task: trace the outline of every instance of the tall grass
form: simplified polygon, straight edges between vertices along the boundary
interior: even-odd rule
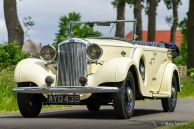
[[[186,77],[182,79],[181,80],[181,85],[183,85],[182,91],[179,93],[178,92],[178,96],[179,98],[190,97],[194,97],[194,78],[190,77]]]
[[[1,72],[0,70],[0,112],[15,111],[17,110],[17,105],[16,94],[12,92],[12,88],[16,85],[13,80],[13,71],[15,67],[14,66],[11,66],[7,67],[8,68],[2,70]]]

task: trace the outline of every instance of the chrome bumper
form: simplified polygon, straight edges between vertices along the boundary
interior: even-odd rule
[[[14,92],[19,93],[27,93],[40,94],[44,93],[42,94],[55,93],[112,93],[120,91],[118,87],[93,87],[73,86],[69,87],[65,86],[66,87],[62,86],[57,86],[59,87],[18,87],[13,89]]]

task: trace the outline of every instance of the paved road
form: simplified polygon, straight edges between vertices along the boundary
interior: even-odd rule
[[[150,129],[155,128],[162,125],[179,124],[185,124],[189,120],[194,120],[194,98],[189,99],[179,99],[177,105],[176,111],[172,113],[164,113],[161,106],[160,101],[141,102],[137,102],[135,108],[134,116],[129,120],[119,120],[115,118],[114,112],[112,107],[108,106],[103,107],[100,112],[88,112],[85,107],[73,108],[69,108],[62,110],[51,109],[53,111],[43,111],[38,118],[22,118],[19,113],[0,114],[0,129],[33,129],[31,128],[38,129]]]

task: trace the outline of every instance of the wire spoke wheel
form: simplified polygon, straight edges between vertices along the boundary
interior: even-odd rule
[[[171,97],[167,98],[162,98],[161,101],[163,109],[165,112],[174,112],[176,106],[177,100],[177,80],[175,76],[173,74],[172,80],[171,93]]]
[[[130,70],[125,80],[119,84],[119,91],[118,93],[114,93],[113,96],[113,104],[115,112],[118,118],[125,119],[129,119],[132,115],[134,110],[135,102],[135,84],[133,75]]]
[[[129,112],[132,110],[134,104],[133,101],[133,93],[129,82],[127,82],[127,84],[125,88],[125,101],[127,109]]]

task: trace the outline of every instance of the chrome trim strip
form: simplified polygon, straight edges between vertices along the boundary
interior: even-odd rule
[[[119,91],[119,88],[117,87],[107,87],[105,86],[101,87],[97,87],[85,86],[87,87],[79,86],[60,86],[56,87],[43,87],[45,88],[41,87],[18,87],[13,89],[14,92],[19,93],[27,93],[40,94],[57,93],[114,93]]]
[[[65,43],[73,42],[78,43],[83,43],[87,45],[91,43],[83,39],[77,38],[70,38],[66,40],[61,42],[61,44],[60,42],[58,46],[61,47],[59,46]]]

